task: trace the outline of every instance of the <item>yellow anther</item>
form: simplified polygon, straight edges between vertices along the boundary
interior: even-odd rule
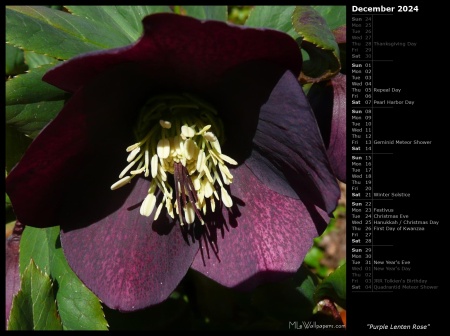
[[[221,152],[221,147],[219,141],[213,141],[215,142],[210,142],[211,145],[213,149],[214,150],[218,153],[220,154]]]
[[[163,169],[161,165],[158,166],[159,175],[162,181],[167,181],[167,175],[164,169]]]
[[[157,220],[161,212],[163,205],[163,203],[161,202],[158,207],[156,211],[154,216],[154,220]]]
[[[144,216],[150,216],[150,215],[153,210],[156,203],[156,197],[152,194],[148,194],[145,198],[141,206],[140,210],[140,214]]]
[[[156,154],[152,156],[151,163],[151,174],[152,178],[155,178],[157,176],[158,170],[158,154],[157,156]]]
[[[131,181],[131,176],[127,176],[123,178],[116,182],[111,186],[111,190],[115,190],[120,188],[121,187],[125,185]]]
[[[208,180],[212,183],[214,183],[214,181],[207,166],[205,165],[203,165],[202,173],[203,172],[204,172]]]
[[[233,177],[232,175],[229,171],[228,167],[227,167],[223,164],[219,164],[219,169],[222,175],[222,180],[223,178],[224,183],[228,185],[232,183]]]
[[[130,153],[127,158],[127,162],[131,162],[136,156],[140,151],[141,149],[142,148],[138,147],[134,149],[130,152]]]
[[[190,138],[194,137],[196,133],[194,129],[193,128],[186,125],[183,125],[181,128],[181,134],[183,134],[186,138]]]
[[[166,129],[170,129],[171,127],[171,122],[163,120],[160,120],[159,122],[161,126],[162,127]]]
[[[233,165],[237,165],[238,163],[233,159],[226,155],[222,154],[220,154],[219,157],[224,161],[228,163]]]
[[[186,222],[189,224],[191,224],[194,222],[195,218],[195,212],[192,203],[187,203],[184,208]]]
[[[208,131],[211,127],[211,125],[207,125],[201,129],[197,134],[197,135],[201,135]]]
[[[166,159],[170,154],[170,141],[167,139],[160,139],[157,145],[157,150],[158,156],[162,159]]]
[[[141,157],[142,159],[142,152],[138,157],[126,166],[119,175],[119,178],[122,178],[136,163]]]
[[[226,207],[231,207],[233,204],[232,200],[230,196],[226,190],[222,187],[221,190],[221,198],[223,202]]]
[[[210,198],[213,193],[213,187],[211,183],[207,180],[205,179],[203,182],[204,194],[206,198]]]
[[[205,154],[203,150],[200,150],[197,158],[196,169],[200,174],[202,172],[205,158]]]
[[[145,172],[144,176],[147,177],[149,176],[150,172],[150,153],[148,148],[146,148],[144,154],[144,162]]]
[[[194,178],[193,181],[194,189],[198,191],[199,189],[200,191],[201,186],[201,182],[199,178]]]
[[[191,160],[195,155],[197,155],[198,148],[196,144],[193,140],[189,139],[186,139],[184,143],[184,154],[187,160]]]
[[[215,133],[210,132],[206,132],[204,135],[204,138],[208,141],[213,142],[217,141],[217,137],[213,134]]]
[[[145,167],[140,167],[142,168],[139,168],[135,170],[130,171],[130,173],[131,175],[135,175],[140,174],[145,171]]]
[[[127,147],[126,151],[129,152],[130,152],[137,148],[141,145],[140,143],[136,143],[132,145],[128,147]]]

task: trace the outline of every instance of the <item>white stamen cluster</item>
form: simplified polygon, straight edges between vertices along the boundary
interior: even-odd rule
[[[216,206],[216,200],[221,202],[227,207],[231,207],[234,203],[224,186],[232,183],[233,177],[225,163],[236,165],[236,161],[222,153],[217,133],[221,132],[215,112],[203,105],[193,104],[162,106],[162,110],[167,109],[161,114],[161,104],[158,104],[159,113],[155,113],[158,109],[151,109],[155,116],[151,117],[143,116],[148,120],[153,121],[149,131],[141,140],[127,148],[128,155],[127,159],[129,163],[119,175],[119,180],[111,186],[112,191],[129,183],[136,176],[143,173],[145,177],[152,177],[148,192],[141,205],[140,214],[149,217],[155,209],[154,220],[158,218],[164,205],[171,218],[178,214],[181,226],[185,222],[189,224],[193,223],[196,217],[204,224],[201,214],[206,215],[207,211],[207,202],[214,213]],[[174,188],[170,185],[167,172],[174,175]],[[162,117],[158,122],[154,120],[156,116]],[[185,107],[183,111],[174,107]]]

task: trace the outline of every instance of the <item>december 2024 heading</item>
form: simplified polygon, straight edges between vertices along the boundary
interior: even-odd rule
[[[400,13],[401,12],[418,12],[419,10],[419,6],[404,5],[390,6],[384,6],[380,5],[382,6],[368,7],[352,6],[352,12],[374,13],[391,13],[396,12]]]

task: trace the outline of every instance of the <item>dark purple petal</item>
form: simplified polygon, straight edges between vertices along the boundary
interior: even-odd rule
[[[108,307],[122,311],[133,311],[159,303],[169,296],[187,272],[198,250],[198,246],[189,243],[184,239],[178,223],[168,219],[163,212],[155,223],[152,219],[154,214],[147,218],[139,214],[140,205],[149,188],[149,181],[142,179],[112,192],[107,184],[103,190],[97,190],[97,194],[85,195],[83,201],[77,204],[76,199],[84,195],[72,195],[68,198],[61,211],[61,217],[66,219],[61,232],[61,244],[68,262],[71,267],[78,276]],[[93,215],[98,207],[108,207],[115,197],[125,199],[120,193],[128,193],[126,189],[132,190],[121,208],[111,211],[97,220]],[[74,207],[78,212],[73,212]]]
[[[21,282],[20,278],[19,263],[19,253],[20,241],[22,233],[24,228],[22,224],[17,221],[15,225],[12,233],[6,240],[6,252],[5,259],[6,263],[5,268],[6,273],[5,286],[5,312],[6,314],[5,319],[6,327],[8,322],[12,304],[13,297],[16,295],[20,288]]]
[[[33,226],[61,225],[61,240],[65,255],[70,265],[83,282],[106,304],[112,308],[127,311],[137,310],[162,301],[170,294],[185,274],[198,250],[198,246],[188,245],[184,239],[176,222],[170,224],[162,218],[155,223],[139,214],[139,206],[147,192],[150,182],[142,180],[114,191],[109,187],[118,180],[118,175],[126,164],[126,147],[135,142],[132,132],[132,123],[151,86],[136,80],[136,69],[131,65],[125,64],[96,78],[90,83],[75,93],[57,117],[35,140],[19,164],[12,170],[7,179],[7,189],[17,216]],[[118,76],[123,80],[117,81]]]
[[[235,287],[245,290],[251,289],[263,282],[280,280],[295,273],[303,261],[305,255],[312,245],[314,237],[318,236],[325,228],[329,218],[323,211],[314,207],[306,207],[300,200],[281,195],[267,187],[254,176],[250,168],[244,164],[232,170],[234,181],[230,186],[235,208],[231,210],[232,216],[224,207],[223,216],[228,224],[221,227],[217,234],[218,256],[211,252],[207,244],[203,244],[200,252],[195,259],[192,268],[227,287]]]
[[[6,180],[6,190],[11,200],[18,219],[26,225],[41,227],[60,225],[54,221],[61,202],[67,193],[74,192],[69,188],[72,183],[74,188],[83,188],[87,193],[94,185],[83,179],[83,173],[87,162],[96,161],[99,174],[111,169],[102,162],[104,156],[108,156],[108,151],[113,150],[117,153],[115,158],[121,165],[115,168],[118,175],[123,168],[126,157],[125,148],[134,142],[131,123],[141,101],[143,85],[134,79],[133,67],[126,65],[100,76],[73,96],[54,120],[38,135],[16,167],[11,171]],[[75,180],[78,175],[81,180]],[[121,80],[116,80],[119,75]]]
[[[308,94],[308,98],[318,121],[321,132],[326,146],[329,159],[336,176],[341,182],[346,182],[346,76],[342,74],[337,74],[332,80],[312,86]]]
[[[50,71],[44,76],[44,80],[66,91],[73,92],[90,81],[99,74],[119,64],[128,63],[135,63],[140,69],[141,75],[148,78],[150,82],[156,82],[163,85],[175,83],[181,87],[188,87],[192,90],[200,90],[207,88],[221,76],[227,70],[245,62],[253,60],[266,60],[278,64],[299,75],[301,64],[301,54],[297,45],[292,38],[285,34],[274,30],[248,28],[241,26],[234,26],[220,21],[200,21],[190,17],[166,13],[162,13],[144,17],[144,35],[136,44],[122,48],[85,54],[68,61]]]
[[[340,195],[340,189],[331,170],[317,123],[307,100],[296,78],[290,72],[286,72],[274,88],[266,104],[262,106],[258,127],[254,139],[254,154],[249,161],[249,168],[269,185],[277,185],[279,179],[273,180],[273,174],[267,173],[268,170],[274,172],[281,171],[286,185],[290,185],[303,202],[315,204],[330,213],[335,209]],[[264,157],[264,161],[259,159]]]
[[[330,142],[327,151],[329,159],[338,179],[345,183],[346,181],[346,105],[346,75],[339,74],[331,80],[332,86],[334,90],[333,110],[332,125],[330,135]]]
[[[200,240],[201,249],[193,264],[193,268],[226,286],[249,289],[264,281],[275,281],[290,275],[300,266],[315,237],[322,233],[328,222],[328,216],[320,207],[326,208],[329,213],[336,207],[340,194],[338,185],[329,165],[325,150],[316,121],[295,76],[290,72],[276,66],[260,62],[254,62],[230,70],[212,95],[224,122],[227,140],[223,148],[224,153],[238,159],[240,166],[231,170],[234,180],[230,187],[235,206],[229,211],[223,210],[223,218],[211,221],[207,229],[208,241]]]
[[[335,209],[340,195],[340,190],[329,163],[317,123],[307,100],[295,76],[289,71],[271,64],[260,62],[253,62],[236,68],[226,74],[215,94],[219,96],[215,101],[224,122],[227,140],[224,146],[224,153],[233,157],[239,162],[245,161],[254,174],[267,186],[278,193],[295,198],[301,198],[303,202],[316,205],[330,213]]]

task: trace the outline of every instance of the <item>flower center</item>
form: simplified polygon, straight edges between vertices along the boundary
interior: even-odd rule
[[[225,163],[236,165],[236,161],[226,155],[222,154],[220,144],[224,139],[223,125],[216,112],[209,104],[191,95],[184,94],[180,95],[166,95],[156,96],[148,100],[140,112],[135,133],[138,142],[130,146],[126,150],[129,154],[127,158],[128,165],[123,169],[119,176],[119,180],[111,186],[112,191],[129,183],[136,176],[143,173],[145,177],[152,176],[148,192],[143,201],[140,210],[140,214],[149,217],[155,208],[154,219],[156,221],[164,205],[169,215],[174,219],[174,213],[178,214],[181,226],[184,224],[183,219],[189,224],[193,223],[196,217],[204,224],[202,214],[206,215],[208,207],[214,212],[216,207],[216,200],[221,202],[227,207],[231,207],[233,202],[225,187],[232,183],[233,177]],[[169,179],[172,174],[174,179]]]

